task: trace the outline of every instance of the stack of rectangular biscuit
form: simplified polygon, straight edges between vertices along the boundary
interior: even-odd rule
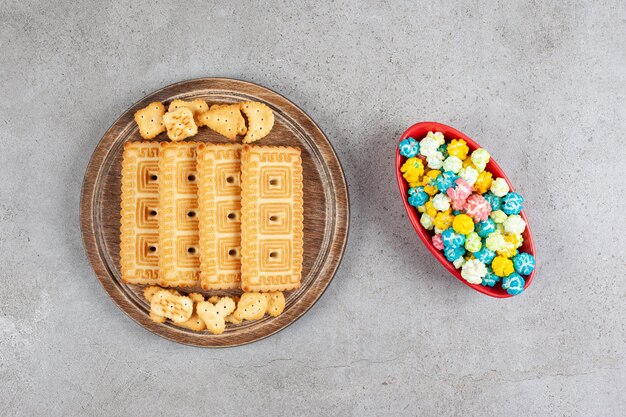
[[[206,290],[287,291],[299,288],[301,279],[303,240],[303,200],[301,156],[298,148],[188,142],[143,142],[126,142],[122,167],[121,235],[121,263],[122,279],[127,283],[168,287],[201,287]]]

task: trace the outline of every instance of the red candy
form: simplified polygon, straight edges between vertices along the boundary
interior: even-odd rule
[[[444,248],[444,246],[441,234],[437,233],[438,234],[433,235],[432,240],[433,246],[439,250],[443,250]]]
[[[472,217],[476,223],[487,220],[491,211],[491,206],[487,200],[483,196],[479,194],[473,194],[467,199],[465,208],[466,214]]]
[[[447,189],[447,194],[451,200],[453,210],[463,210],[465,207],[467,198],[471,195],[473,191],[473,187],[463,179],[461,178],[456,180],[456,187]]]

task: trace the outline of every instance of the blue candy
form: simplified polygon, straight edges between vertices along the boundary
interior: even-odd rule
[[[487,193],[482,196],[489,202],[489,203],[492,209],[492,211],[500,210],[502,206],[501,198],[497,196],[490,192]]]
[[[458,179],[457,175],[450,171],[444,171],[441,175],[437,176],[435,183],[439,191],[445,194],[447,190],[455,185],[455,181]]]
[[[521,275],[514,272],[504,278],[502,284],[502,288],[506,290],[509,294],[514,295],[520,294],[524,289],[525,282]]]
[[[522,275],[526,275],[526,276],[531,274],[535,267],[535,260],[533,256],[528,253],[522,252],[513,258],[513,262],[514,266],[516,272]]]
[[[461,257],[466,253],[466,251],[464,247],[445,247],[444,250],[444,254],[447,260],[451,262],[452,262]]]
[[[502,210],[506,215],[519,214],[523,208],[522,203],[524,202],[524,198],[520,195],[514,192],[510,192],[503,197],[503,203]]]
[[[399,145],[400,154],[408,158],[414,157],[419,153],[420,149],[419,142],[410,137],[401,141]]]
[[[492,219],[488,218],[487,219],[476,224],[475,230],[480,237],[485,238],[490,234],[493,232],[495,232],[496,228],[495,224]]]
[[[444,244],[444,247],[449,248],[457,248],[462,247],[465,243],[465,236],[461,234],[454,232],[453,228],[448,228],[442,232],[442,240]]]
[[[445,142],[444,144],[440,146],[437,150],[442,153],[444,159],[448,157],[449,155],[447,149],[447,145]]]
[[[463,211],[459,210],[453,210],[453,212],[452,212],[455,216],[461,214],[463,214]]]
[[[410,188],[408,191],[409,196],[408,199],[409,204],[415,207],[418,207],[424,205],[428,201],[430,197],[424,190],[423,186],[417,186],[419,187]]]
[[[488,249],[483,243],[483,247],[479,251],[474,253],[475,258],[477,259],[486,265],[490,265],[496,255],[495,251]]]
[[[486,275],[482,280],[481,285],[486,286],[494,287],[496,283],[500,281],[501,277],[500,277],[493,273],[491,267],[487,267],[487,271],[488,271]]]

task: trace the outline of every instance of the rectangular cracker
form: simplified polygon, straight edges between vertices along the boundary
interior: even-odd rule
[[[300,288],[303,253],[303,182],[300,149],[291,147],[277,147],[244,145],[242,149],[242,240],[242,287],[244,291],[286,291]]]
[[[185,287],[198,285],[199,280],[200,266],[199,253],[197,174],[196,159],[197,142],[182,142],[174,143],[168,142],[162,144],[159,166],[159,196],[160,200],[159,223],[159,261],[160,285],[165,286],[176,286]]]
[[[201,271],[200,278],[202,288],[206,290],[215,289],[230,289],[241,288],[241,264],[240,260],[241,244],[241,187],[240,183],[241,163],[241,145],[235,144],[206,144],[198,145],[198,193]]]
[[[122,167],[121,192],[121,231],[120,256],[122,280],[127,283],[149,285],[157,284],[159,280],[158,253],[158,214],[159,206],[158,183],[158,168],[160,149],[159,142],[127,142],[124,146]]]

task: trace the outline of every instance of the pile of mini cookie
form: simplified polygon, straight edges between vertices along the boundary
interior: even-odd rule
[[[237,135],[245,135],[241,142],[246,143],[252,143],[265,137],[272,129],[274,122],[274,116],[272,111],[267,105],[257,102],[243,102],[231,104],[215,104],[209,107],[205,100],[199,99],[188,101],[178,99],[171,102],[166,113],[165,106],[160,102],[152,102],[146,107],[137,111],[134,115],[141,137],[147,140],[153,139],[164,131],[172,141],[180,141],[198,134],[198,127],[205,126],[226,137],[232,141],[236,140]]]
[[[432,242],[434,247],[444,252],[445,256],[457,269],[461,268],[461,276],[470,283],[493,287],[502,280],[502,288],[512,295],[517,295],[524,290],[525,281],[523,277],[531,274],[535,266],[535,260],[531,254],[518,251],[524,241],[522,234],[527,226],[520,214],[524,197],[510,190],[504,178],[495,178],[486,168],[491,156],[485,149],[479,148],[470,153],[466,142],[460,138],[447,142],[442,132],[428,132],[427,136],[418,141],[410,136],[399,143],[400,154],[408,158],[400,169],[409,185],[408,202],[420,212],[420,223],[427,230],[433,230]]]
[[[187,294],[182,294],[175,290],[156,286],[149,286],[144,289],[144,298],[151,304],[150,317],[154,322],[163,323],[169,318],[175,325],[198,332],[206,330],[213,334],[220,334],[224,332],[227,323],[238,324],[245,320],[259,320],[266,314],[275,317],[281,314],[285,307],[285,299],[282,292],[255,293],[243,293],[241,297],[217,296],[211,296],[206,299],[203,294],[194,292]]]

